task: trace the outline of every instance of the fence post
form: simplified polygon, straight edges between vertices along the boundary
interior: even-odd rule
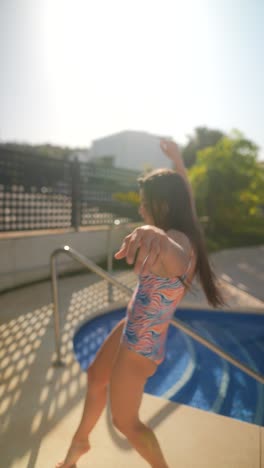
[[[81,189],[80,168],[80,164],[77,157],[75,157],[74,162],[73,160],[71,168],[72,174],[72,211],[71,222],[73,228],[74,226],[75,230],[77,230],[81,224]]]
[[[107,270],[109,274],[112,274],[113,270],[113,245],[112,245],[114,229],[120,227],[120,221],[119,219],[115,219],[114,223],[110,225],[109,224],[109,229],[107,235]],[[108,283],[108,300],[110,304],[113,300],[113,287],[111,283]]]

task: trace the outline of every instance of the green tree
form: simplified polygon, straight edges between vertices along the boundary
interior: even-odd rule
[[[264,227],[264,220],[261,207],[264,207],[264,169],[261,164],[257,161],[257,146],[251,141],[246,139],[238,132],[234,132],[228,137],[223,137],[215,146],[209,147],[198,152],[196,164],[189,171],[194,192],[199,216],[204,216],[209,218],[209,232],[214,233],[226,233],[234,232],[239,226],[243,231],[243,225],[253,222],[258,218]]]
[[[206,127],[196,127],[195,130],[194,135],[188,135],[188,143],[182,148],[182,152],[186,167],[191,167],[196,161],[198,151],[207,147],[214,146],[224,135],[224,133],[218,130],[213,129],[209,129]]]
[[[129,191],[131,192],[117,192],[112,194],[112,198],[119,201],[128,203],[137,207],[138,206],[139,206],[140,201],[140,197],[138,193],[139,192],[135,192]]]

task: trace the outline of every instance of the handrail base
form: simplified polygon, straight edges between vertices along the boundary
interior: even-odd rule
[[[59,360],[57,359],[53,361],[52,364],[53,367],[66,367],[66,363],[62,360]]]

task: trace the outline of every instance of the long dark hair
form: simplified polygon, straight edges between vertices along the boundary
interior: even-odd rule
[[[153,218],[155,226],[167,231],[170,229],[174,229],[183,233],[187,236],[195,250],[197,257],[197,261],[195,271],[201,284],[209,303],[216,307],[224,304],[222,296],[217,285],[216,277],[209,263],[203,232],[199,222],[193,210],[189,191],[186,182],[182,176],[173,170],[165,169],[157,169],[138,179],[139,185],[143,194],[143,198],[146,208]]]

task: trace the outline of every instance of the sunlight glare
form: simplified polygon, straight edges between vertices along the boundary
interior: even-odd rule
[[[65,0],[52,1],[48,0],[43,7],[43,50],[46,78],[53,96],[52,100],[56,117],[56,124],[61,132],[68,130],[80,141],[88,130],[96,137],[126,128],[143,129],[167,134],[169,128],[175,128],[175,114],[180,115],[176,124],[185,128],[182,122],[188,118],[189,110],[185,99],[195,99],[191,96],[193,87],[193,68],[200,60],[194,49],[197,45],[196,36],[205,43],[201,34],[199,20],[204,10],[193,1],[167,1],[146,2],[135,1],[129,5],[119,0],[110,2],[102,1],[93,2]],[[202,78],[198,72],[195,78],[197,88]],[[160,128],[161,115],[163,116],[164,128]],[[190,7],[193,13],[190,17]],[[91,109],[95,110],[91,116]]]

